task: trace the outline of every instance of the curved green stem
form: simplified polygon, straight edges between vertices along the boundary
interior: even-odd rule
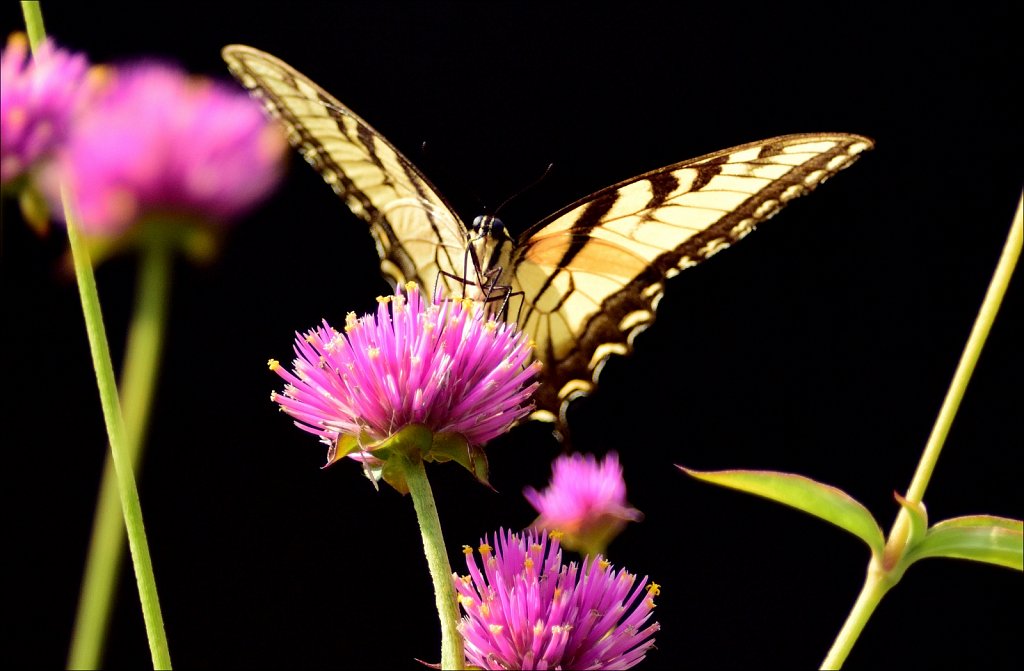
[[[441,668],[459,670],[464,669],[464,651],[462,635],[458,632],[459,612],[452,577],[452,573],[443,539],[439,518],[422,459],[398,454],[391,458],[399,463],[408,486],[421,531],[429,571],[434,585],[436,605],[440,618],[442,638],[442,651]]]
[[[126,430],[120,404],[94,276],[88,250],[78,230],[77,222],[69,206],[70,201],[66,191],[62,186],[61,194],[76,277],[106,427],[110,444],[124,521],[127,531],[153,664],[155,669],[171,669],[171,663],[156,586],[131,459],[126,448]],[[33,54],[45,36],[39,2],[23,2],[22,6]]]
[[[998,263],[955,373],[906,495],[906,500],[913,504],[921,502],[943,445],[999,308],[1020,255],[1024,238],[1024,195],[1019,201],[1009,233]],[[837,669],[841,667],[871,615],[883,596],[900,578],[904,569],[903,561],[911,528],[911,519],[907,506],[901,506],[882,557],[872,557],[866,580],[859,597],[822,665],[826,669]]]
[[[138,467],[150,414],[155,383],[163,348],[172,262],[172,249],[160,236],[150,236],[145,240],[140,259],[135,305],[129,330],[121,381],[119,387],[126,434],[125,448],[134,469]],[[78,669],[100,668],[111,613],[115,600],[115,590],[124,554],[125,534],[113,457],[108,452],[94,516],[92,533],[73,632],[67,667]]]

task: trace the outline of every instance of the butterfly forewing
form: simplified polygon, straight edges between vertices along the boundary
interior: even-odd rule
[[[634,336],[653,321],[665,280],[736,242],[794,198],[807,193],[873,145],[869,139],[851,134],[805,134],[779,137],[724,150],[647,173],[599,191],[541,222],[523,236],[512,260],[513,285],[525,295],[520,325],[535,336],[545,368],[545,386],[537,396],[538,408],[563,415],[571,398],[591,391],[608,356],[630,352]]]
[[[290,142],[322,176],[354,213],[368,223],[380,254],[383,272],[394,284],[414,280],[430,291],[438,278],[450,284],[452,277],[463,275],[466,240],[465,227],[446,201],[414,165],[368,124],[319,86],[287,64],[266,53],[242,45],[229,45],[222,50],[222,55],[237,79],[262,100],[267,110],[284,125]]]

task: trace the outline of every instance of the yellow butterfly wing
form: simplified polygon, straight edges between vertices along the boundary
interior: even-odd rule
[[[524,296],[519,325],[532,334],[537,346],[535,354],[544,363],[542,388],[537,392],[538,419],[563,419],[569,401],[592,390],[609,355],[630,353],[634,336],[652,323],[666,280],[734,243],[793,199],[807,193],[874,145],[870,139],[852,134],[826,133],[782,136],[723,150],[643,174],[592,194],[544,220],[524,234],[512,257],[511,285]]]
[[[429,293],[439,278],[452,290],[453,276],[462,277],[465,273],[466,228],[445,199],[421,172],[388,141],[357,115],[308,78],[276,57],[247,46],[229,44],[221,52],[234,76],[262,101],[269,113],[283,124],[290,142],[319,173],[355,214],[368,223],[380,256],[382,272],[395,284],[414,280]]]

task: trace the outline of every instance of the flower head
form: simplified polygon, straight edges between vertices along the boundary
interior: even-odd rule
[[[377,313],[359,318],[349,312],[343,333],[326,323],[296,338],[292,371],[271,360],[270,367],[288,383],[282,394],[273,394],[271,399],[296,420],[295,424],[333,446],[340,436],[356,437],[363,451],[349,456],[366,460],[366,450],[411,424],[423,425],[435,433],[460,434],[471,447],[485,444],[531,411],[527,401],[537,385],[531,382],[540,364],[526,364],[531,352],[526,336],[509,324],[485,318],[481,304],[460,300],[425,302],[416,285],[411,283],[391,296],[380,298]]]
[[[48,181],[51,199],[57,198],[57,185],[62,179],[73,195],[75,211],[84,232],[96,235],[118,234],[148,215],[219,223],[241,215],[268,194],[278,180],[286,144],[278,128],[265,118],[258,103],[245,93],[207,79],[188,76],[185,72],[167,65],[149,63],[117,68],[102,95],[76,120],[68,144],[61,153],[58,168]]]
[[[559,531],[563,534],[563,546],[592,554],[603,554],[608,543],[623,529],[627,522],[642,520],[643,514],[627,504],[623,472],[616,453],[610,452],[600,464],[593,455],[562,455],[552,464],[552,475],[549,487],[541,493],[529,486],[524,491],[524,495],[540,514],[533,526]]]
[[[563,565],[557,537],[549,539],[541,532],[530,530],[521,535],[503,531],[496,534],[494,548],[484,540],[479,549],[483,564],[482,571],[470,548],[465,548],[469,576],[453,576],[458,598],[465,614],[459,627],[464,638],[467,662],[485,669],[628,669],[641,661],[654,644],[653,634],[661,628],[657,622],[648,623],[660,587],[644,578],[637,583],[636,576],[621,569],[616,571],[600,556],[590,557],[581,564]]]
[[[33,57],[29,57],[27,37],[22,33],[13,33],[0,56],[0,179],[0,183],[6,184],[25,174],[41,160],[49,156],[66,139],[71,120],[86,89],[83,85],[89,65],[85,56],[58,49],[50,39],[44,42]]]

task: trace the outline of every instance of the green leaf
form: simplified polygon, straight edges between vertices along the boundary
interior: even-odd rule
[[[867,544],[876,558],[881,558],[885,543],[882,531],[868,510],[853,498],[840,490],[799,475],[774,471],[732,470],[708,472],[697,471],[678,466],[682,471],[697,479],[764,497],[795,508],[825,520],[855,535]]]
[[[435,461],[439,463],[454,461],[466,469],[481,483],[491,488],[488,479],[488,463],[486,455],[482,448],[470,446],[462,434],[452,433],[439,433],[434,435],[432,447],[426,457],[426,461]]]
[[[405,477],[405,473],[402,465],[395,459],[384,462],[380,468],[380,478],[398,492],[404,496],[409,494],[409,487]]]
[[[50,214],[47,202],[40,192],[36,189],[35,185],[26,181],[25,187],[18,192],[18,198],[23,217],[36,234],[45,235],[49,229]]]
[[[325,469],[350,454],[360,449],[359,441],[353,436],[347,435],[341,435],[328,450],[327,457],[327,462],[320,468]]]
[[[386,460],[394,453],[400,453],[413,460],[421,460],[430,449],[433,439],[433,435],[429,428],[421,424],[409,424],[379,443],[373,450],[374,456]]]
[[[937,557],[956,558],[984,562],[1018,570],[1024,570],[1024,526],[1020,520],[984,515],[973,515],[945,520],[934,525],[920,542],[911,549],[907,556],[907,564],[921,559]]]

